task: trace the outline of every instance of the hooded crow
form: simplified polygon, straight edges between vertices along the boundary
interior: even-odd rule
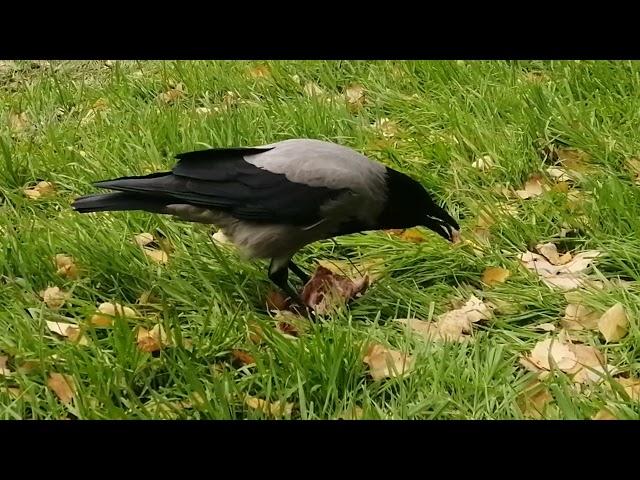
[[[328,142],[309,139],[292,139],[258,147],[209,149],[179,154],[177,163],[171,171],[96,182],[95,186],[117,192],[82,197],[75,200],[72,207],[80,213],[136,210],[172,215],[183,220],[216,225],[249,258],[270,258],[269,278],[294,299],[298,298],[288,282],[289,269],[306,283],[308,276],[292,262],[293,255],[304,246],[318,240],[365,231],[425,226],[452,243],[459,240],[459,225],[444,209],[437,205],[422,185],[408,176],[374,161],[347,147]]]

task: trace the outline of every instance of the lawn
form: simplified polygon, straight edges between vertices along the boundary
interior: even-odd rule
[[[257,418],[334,419],[349,413],[364,419],[587,419],[595,417],[640,418],[639,350],[640,274],[640,160],[640,76],[639,62],[474,62],[470,61],[380,62],[194,62],[59,62],[1,61],[0,66],[0,419],[253,419]],[[76,196],[95,192],[92,181],[171,168],[176,153],[202,148],[258,145],[295,137],[317,138],[344,144],[418,179],[460,219],[465,242],[453,246],[427,230],[357,234],[313,244],[296,256],[300,266],[311,273],[319,260],[350,260],[358,266],[383,259],[382,274],[362,297],[295,331],[274,320],[265,302],[273,288],[266,275],[266,262],[241,260],[233,248],[212,240],[213,228],[135,211],[79,215],[68,206]],[[549,285],[521,262],[520,255],[550,241],[563,253],[597,250],[601,254],[580,274],[590,281],[570,292]],[[491,317],[477,322],[457,340],[421,336],[396,319],[410,318],[434,322],[473,296],[490,305]],[[590,381],[578,381],[565,362],[581,363],[572,353],[538,359],[538,369],[521,360],[548,338],[570,353],[577,347],[596,353],[608,367],[590,372]],[[411,368],[403,374],[375,380],[363,358],[375,343],[411,357]],[[580,330],[564,317],[569,302],[598,318],[617,303],[627,319],[618,326],[618,334],[605,336],[595,324]],[[137,315],[95,321],[96,308],[106,302],[132,307]],[[167,257],[153,259],[133,240],[142,232],[154,234]],[[65,296],[61,307],[41,298],[41,291],[56,286]],[[509,271],[509,277],[488,282],[486,270],[495,266]],[[70,268],[53,261],[61,253],[74,265]],[[57,321],[76,325],[55,333]],[[162,327],[166,338],[144,336]]]

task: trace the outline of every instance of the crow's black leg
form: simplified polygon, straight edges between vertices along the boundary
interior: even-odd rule
[[[292,287],[288,284],[288,276],[289,258],[286,262],[281,259],[273,258],[269,267],[269,279],[286,293],[294,301],[302,305],[302,302],[299,296]]]
[[[288,267],[303,283],[305,285],[307,284],[310,278],[308,274],[307,274],[299,267],[290,260],[288,266]]]

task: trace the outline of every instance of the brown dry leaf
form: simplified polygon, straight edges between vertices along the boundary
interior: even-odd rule
[[[250,408],[254,410],[259,410],[268,415],[275,417],[290,417],[293,409],[293,403],[284,403],[280,401],[271,402],[248,395],[245,398],[245,404]]]
[[[403,240],[414,243],[420,243],[424,242],[429,239],[419,230],[414,228],[406,229],[398,236]]]
[[[544,193],[543,180],[541,176],[537,175],[533,175],[525,184],[523,189],[515,192],[517,196],[523,199],[527,199],[541,195]]]
[[[151,353],[158,351],[171,344],[171,343],[161,324],[157,324],[149,331],[142,327],[139,327],[137,333],[137,345],[140,350],[144,352]]]
[[[511,274],[509,270],[504,268],[498,267],[488,267],[483,273],[482,278],[482,282],[488,285],[493,285],[497,283],[503,283],[508,279]]]
[[[308,331],[309,327],[309,320],[294,313],[293,312],[284,310],[285,311],[278,311],[274,318],[278,330],[283,334],[292,337],[298,337]]]
[[[169,104],[174,102],[184,97],[185,96],[184,87],[181,82],[173,88],[171,88],[165,92],[160,94],[158,97],[162,102]]]
[[[543,418],[547,405],[554,399],[545,385],[541,383],[537,380],[533,380],[527,387],[523,393],[517,398],[517,403],[524,416],[531,418],[539,419]]]
[[[566,170],[558,167],[550,167],[546,170],[550,177],[551,177],[557,182],[564,183],[572,181],[572,177],[568,174]]]
[[[281,291],[277,290],[272,290],[268,292],[266,300],[267,307],[269,311],[275,310],[279,311],[288,309],[290,305],[290,300]]]
[[[143,291],[137,301],[137,303],[142,305],[155,304],[160,303],[161,299],[154,294],[150,291]]]
[[[166,264],[170,258],[165,251],[159,249],[155,249],[144,247],[143,252],[150,258],[157,263],[162,264]]]
[[[17,369],[17,371],[22,374],[27,375],[28,375],[34,372],[39,369],[41,365],[40,362],[33,360],[25,360]]]
[[[587,163],[590,158],[589,154],[579,149],[573,148],[557,148],[555,150],[558,160],[566,169],[577,173],[584,172],[588,169]]]
[[[321,266],[318,266],[313,276],[305,286],[301,295],[302,301],[316,313],[321,315],[327,312],[337,305],[346,303],[355,298],[364,294],[369,284],[369,279],[365,276],[364,278],[354,281],[342,275],[335,274],[328,269]]]
[[[571,370],[577,365],[577,355],[571,350],[570,346],[560,341],[560,339],[548,338],[537,343],[526,360],[540,369],[551,370],[551,363],[553,363],[554,367],[566,372]]]
[[[10,129],[14,132],[19,132],[24,130],[28,126],[29,122],[28,116],[26,112],[17,113],[11,112],[8,119]]]
[[[7,376],[11,374],[11,371],[7,366],[8,357],[4,355],[0,355],[0,376]]]
[[[546,83],[550,81],[550,77],[543,72],[537,71],[530,71],[522,74],[521,78],[527,82],[537,84],[541,84]]]
[[[604,408],[600,410],[592,417],[592,420],[617,420],[617,416],[616,418],[607,408]]]
[[[113,318],[118,316],[126,318],[134,318],[139,315],[132,308],[123,306],[118,303],[113,303],[107,302],[99,305],[98,312],[91,317],[90,322],[93,325],[97,327],[106,327],[111,326],[113,322]]]
[[[481,171],[487,171],[494,167],[495,162],[490,155],[485,155],[477,159],[471,164],[473,167]]]
[[[628,319],[624,307],[621,303],[617,303],[603,314],[598,321],[598,328],[607,342],[615,342],[623,338],[628,332]]]
[[[244,366],[248,365],[255,364],[255,360],[253,356],[248,352],[243,350],[237,349],[232,349],[231,352],[231,359],[234,364]]]
[[[145,232],[135,235],[134,240],[136,244],[142,247],[146,246],[154,242],[155,240],[154,236],[150,233]]]
[[[271,77],[271,70],[269,66],[265,64],[261,64],[252,67],[248,69],[249,76],[255,79],[265,79]]]
[[[561,325],[568,330],[596,330],[598,327],[598,321],[600,317],[599,313],[582,304],[574,304],[572,303],[567,305],[563,319],[561,321]]]
[[[52,309],[58,309],[62,307],[69,297],[69,293],[62,290],[58,287],[47,287],[46,289],[40,292],[40,295],[47,306]]]
[[[604,355],[594,347],[586,345],[577,344],[569,345],[569,349],[575,354],[577,362],[575,367],[565,372],[573,376],[573,381],[577,383],[596,383],[602,380],[605,372],[605,368],[606,364]],[[607,366],[606,368],[611,372],[612,368]]]
[[[375,381],[387,378],[391,378],[405,375],[413,369],[415,359],[409,355],[395,350],[389,349],[379,344],[374,344],[369,347],[363,361],[370,367],[370,374]]]
[[[55,192],[55,187],[53,183],[44,181],[41,181],[31,188],[27,188],[23,190],[25,195],[29,198],[33,200],[37,199],[52,196]]]
[[[635,184],[640,184],[640,158],[635,157],[626,160],[627,167],[634,176],[634,180]]]
[[[79,271],[76,265],[75,265],[73,257],[63,254],[56,254],[54,258],[54,262],[57,269],[56,273],[60,275],[69,279],[76,279],[80,277]]]
[[[543,256],[529,251],[520,255],[520,259],[525,267],[536,272],[539,276],[547,285],[556,287],[567,290],[585,286],[589,280],[585,272],[593,263],[594,259],[598,257],[601,253],[595,250],[591,250],[580,253],[563,265],[554,265]]]
[[[318,260],[318,265],[329,270],[335,274],[347,276],[352,279],[357,278],[361,278],[368,276],[370,284],[379,279],[383,275],[384,261],[381,259],[373,259],[358,264],[354,264],[348,261],[342,260]]]
[[[626,378],[618,378],[617,381],[624,389],[628,396],[634,401],[640,401],[640,379],[634,378]]]
[[[387,118],[382,118],[375,121],[372,125],[373,128],[377,130],[386,138],[391,138],[397,135],[399,131],[399,129],[396,123],[392,121]]]
[[[556,328],[554,324],[550,323],[543,323],[535,326],[535,329],[547,332],[551,332],[556,330]]]
[[[364,413],[362,408],[358,406],[349,407],[336,417],[336,420],[361,420]]]
[[[358,84],[352,84],[345,89],[345,97],[350,110],[355,112],[362,109],[365,103],[365,91],[363,86]]]
[[[260,325],[250,320],[247,324],[249,340],[253,343],[257,345],[263,343],[264,337],[264,333]]]
[[[73,378],[69,375],[52,372],[47,381],[47,387],[52,390],[63,403],[68,404],[73,400],[75,393],[75,388]]]
[[[324,90],[318,85],[314,82],[310,81],[304,85],[303,90],[304,94],[309,97],[316,97],[321,96],[324,94]]]
[[[543,255],[552,265],[557,265],[564,264],[571,260],[571,254],[567,258],[564,254],[561,264],[561,258],[558,252],[555,244],[551,243],[546,243],[544,244],[539,244],[535,247],[539,254]]]
[[[68,323],[51,321],[46,321],[47,326],[50,331],[54,333],[63,337],[69,338],[71,341],[79,344],[85,346],[89,344],[89,339],[81,333],[81,329],[77,325]]]

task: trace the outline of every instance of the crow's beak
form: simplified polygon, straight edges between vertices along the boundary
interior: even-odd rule
[[[452,229],[451,234],[451,241],[453,244],[457,244],[461,242],[460,230]]]

